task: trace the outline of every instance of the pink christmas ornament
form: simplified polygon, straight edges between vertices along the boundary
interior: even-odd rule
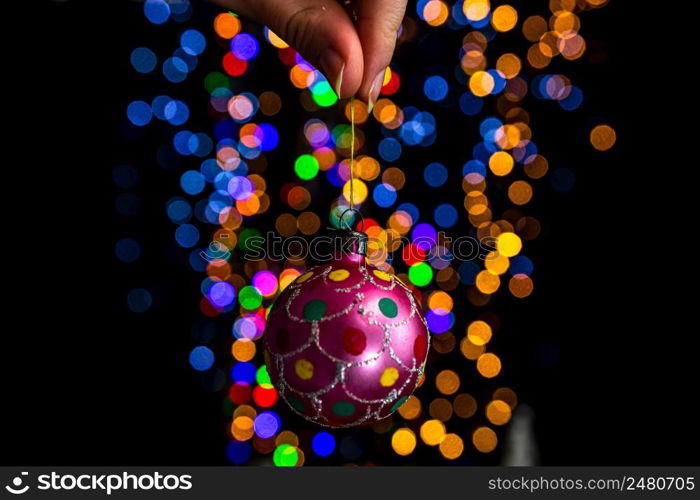
[[[347,427],[375,422],[395,412],[413,392],[423,371],[429,344],[429,334],[420,306],[409,289],[395,276],[366,264],[364,256],[359,253],[366,243],[366,236],[355,233],[349,233],[354,240],[355,250],[341,254],[337,259],[313,268],[300,276],[282,292],[275,302],[269,315],[265,332],[266,362],[270,376],[280,395],[296,413],[318,424],[333,427]]]

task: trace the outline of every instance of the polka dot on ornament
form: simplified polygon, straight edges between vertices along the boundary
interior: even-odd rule
[[[350,354],[357,356],[363,353],[366,347],[367,341],[365,333],[358,329],[350,327],[348,327],[343,330],[342,337],[342,343],[344,350]]]
[[[332,404],[331,410],[335,415],[346,417],[350,416],[354,413],[355,409],[354,405],[347,401],[339,401]]]
[[[348,270],[342,269],[337,269],[339,270],[332,271],[328,276],[328,277],[331,281],[338,282],[344,281],[346,279],[350,276],[350,272]]]
[[[304,380],[308,380],[313,377],[314,367],[312,363],[304,359],[300,359],[295,362],[295,372],[299,378]]]
[[[308,321],[316,321],[320,319],[324,316],[327,307],[325,302],[319,299],[315,299],[310,301],[305,304],[303,310],[303,314],[304,318]]]
[[[287,395],[286,398],[287,402],[296,410],[300,412],[304,412],[305,410],[304,404],[298,399],[297,398],[293,396]]]
[[[302,275],[297,278],[296,283],[303,283],[309,279],[314,275],[314,273],[310,271]]]
[[[419,360],[423,360],[427,352],[427,339],[423,335],[416,337],[414,344],[414,356]]]
[[[379,380],[380,384],[384,387],[390,387],[394,385],[399,377],[399,371],[394,367],[387,367],[382,373]]]
[[[387,273],[383,271],[379,270],[374,270],[373,273],[377,278],[387,281],[391,281],[391,276]]]
[[[386,317],[393,318],[397,316],[398,312],[398,307],[396,303],[391,299],[387,298],[383,298],[379,300],[378,306],[380,310]]]
[[[395,402],[391,408],[392,412],[396,411],[408,400],[408,396],[403,396],[403,397],[399,399]]]

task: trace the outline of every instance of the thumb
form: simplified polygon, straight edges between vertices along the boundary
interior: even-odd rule
[[[364,75],[359,91],[359,96],[367,100],[370,111],[377,99],[382,86],[385,69],[390,64],[397,40],[397,32],[404,17],[407,0],[357,0],[357,20],[356,24],[364,55]]]
[[[243,16],[267,26],[296,50],[308,61],[322,71],[339,97],[347,97],[356,93],[362,83],[363,67],[362,49],[356,30],[344,9],[334,0],[215,0],[220,4]]]

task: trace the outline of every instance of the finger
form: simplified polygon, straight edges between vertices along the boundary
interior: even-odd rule
[[[243,16],[265,25],[293,47],[308,61],[321,70],[340,97],[348,97],[356,93],[362,81],[363,73],[363,64],[362,49],[355,27],[341,5],[334,0],[214,0],[218,3]]]
[[[385,69],[391,61],[397,38],[397,32],[404,17],[406,6],[406,0],[357,0],[356,7],[357,20],[355,24],[361,42],[364,59],[364,73],[358,96],[368,102],[368,107],[370,111],[377,99],[382,86]]]

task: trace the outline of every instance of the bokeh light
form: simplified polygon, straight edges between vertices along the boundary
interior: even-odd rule
[[[445,432],[446,428],[443,422],[435,419],[432,420],[428,420],[421,425],[420,430],[420,437],[426,445],[433,446],[440,444],[445,437]]]
[[[616,133],[614,129],[608,125],[598,125],[592,129],[590,133],[590,141],[594,148],[599,151],[605,151],[613,147],[616,141]]]
[[[391,444],[394,451],[399,455],[405,456],[411,454],[414,450],[417,444],[416,434],[410,428],[402,428],[393,433],[391,440]]]
[[[472,435],[472,442],[474,446],[479,452],[486,453],[492,452],[496,447],[498,440],[496,433],[490,428],[485,426],[477,428]]]

